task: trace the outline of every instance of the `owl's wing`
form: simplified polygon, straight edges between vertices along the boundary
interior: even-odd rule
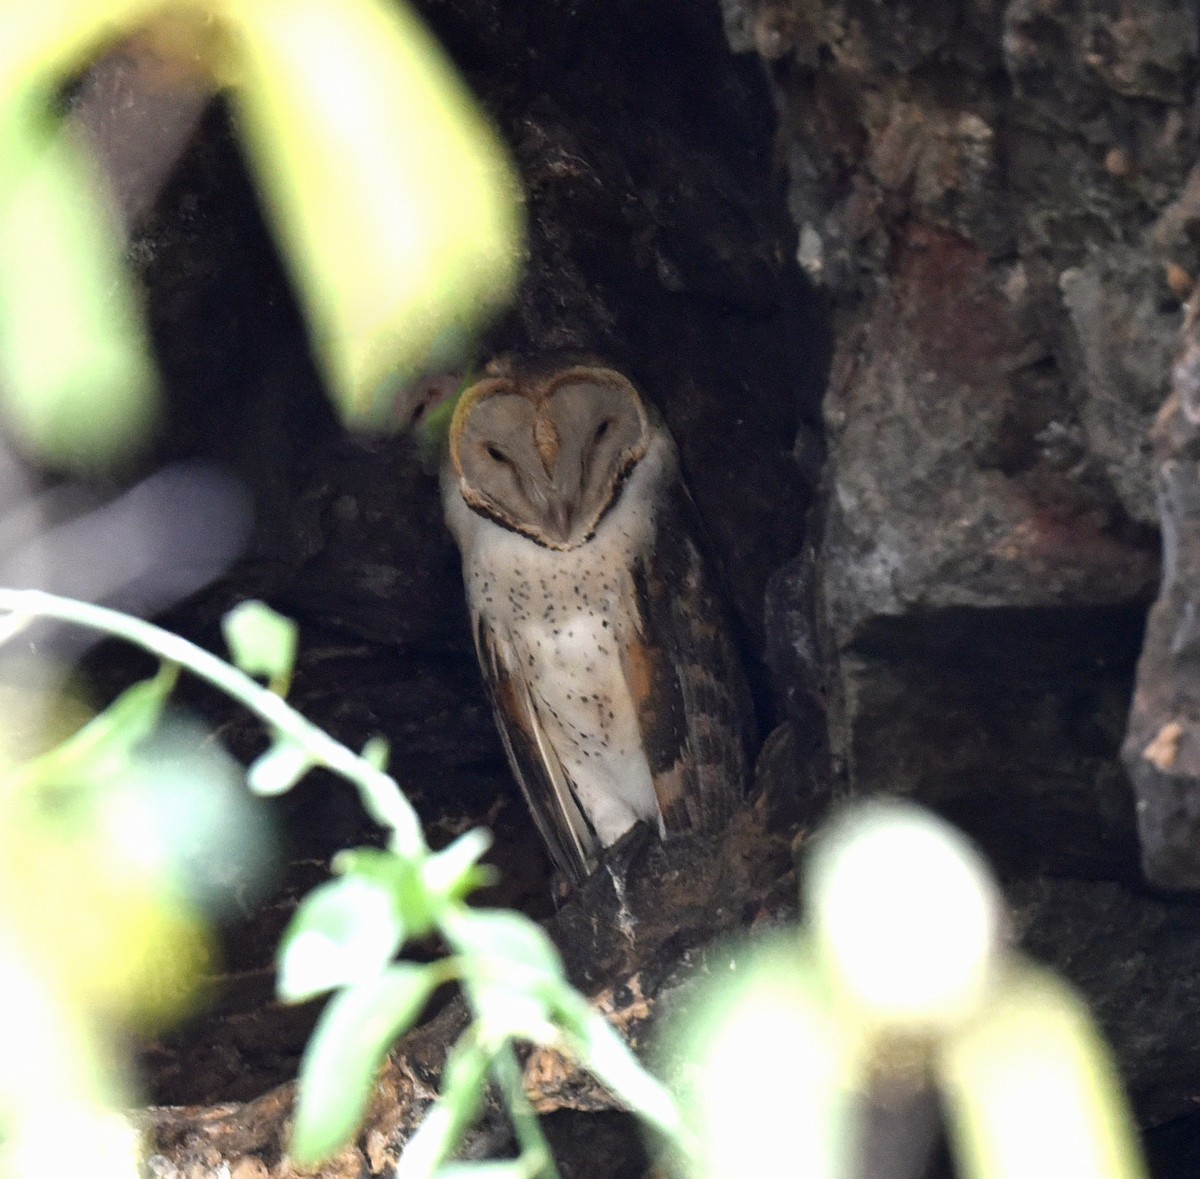
[[[641,636],[624,649],[625,675],[633,698],[666,831],[719,831],[731,818],[744,795],[750,775],[750,753],[755,725],[753,707],[742,666],[732,643],[727,613],[711,587],[695,538],[696,512],[686,488],[679,482],[664,491],[658,510],[654,549],[633,568],[633,592]]]
[[[538,828],[558,869],[577,884],[596,866],[597,837],[576,801],[566,774],[540,721],[521,662],[510,641],[491,627],[478,613],[473,620],[476,648],[499,729],[512,768]]]

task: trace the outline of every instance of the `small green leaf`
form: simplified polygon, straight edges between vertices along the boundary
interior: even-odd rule
[[[374,1086],[375,1076],[394,1040],[410,1028],[443,977],[435,968],[404,963],[390,966],[382,975],[357,984],[333,998],[323,1013],[305,1051],[300,1070],[297,1104],[289,1152],[293,1162],[301,1167],[312,1167],[332,1155],[347,1142],[359,1127]]]
[[[551,1021],[549,1005],[538,994],[539,989],[514,985],[488,976],[486,966],[481,970],[477,959],[463,959],[461,965],[463,981],[471,1008],[475,1014],[481,1040],[496,1047],[507,1041],[525,1041],[543,1045],[556,1045],[562,1040],[558,1030]]]
[[[459,1040],[449,1055],[443,1075],[441,1095],[405,1148],[394,1173],[395,1179],[425,1179],[457,1149],[466,1131],[479,1112],[486,1087],[491,1055],[468,1030]]]
[[[119,235],[107,204],[104,179],[62,121],[50,115],[48,96],[60,80],[45,77],[15,93],[12,46],[7,38],[3,53],[8,69],[0,84],[7,100],[0,104],[0,317],[5,345],[0,356],[0,396],[7,428],[25,447],[54,464],[103,466],[126,457],[145,440],[157,414],[158,390],[142,313],[122,262]],[[26,23],[47,29],[39,17]]]
[[[563,975],[562,965],[557,950],[543,930],[529,919],[515,912],[500,910],[464,910],[444,920],[444,932],[457,951],[465,957],[481,957],[488,961],[489,970],[503,972],[505,977],[526,979],[537,978],[561,979]]]
[[[249,675],[266,677],[272,690],[286,696],[296,656],[298,630],[295,623],[260,601],[249,599],[226,614],[222,621],[223,634],[234,664]]]
[[[476,863],[493,843],[491,833],[481,828],[476,828],[465,833],[441,851],[429,857],[425,862],[422,873],[426,888],[435,896],[456,901],[462,899],[477,887],[494,881],[494,870]]]
[[[316,763],[305,749],[289,737],[281,737],[249,766],[246,779],[248,788],[254,793],[266,797],[276,796],[289,791]]]
[[[373,736],[365,743],[361,755],[364,761],[380,772],[386,772],[388,762],[390,754],[390,746],[388,741],[380,736]]]
[[[106,709],[53,749],[20,767],[7,778],[6,790],[37,783],[73,784],[103,781],[121,775],[128,767],[132,750],[153,733],[159,722],[167,699],[178,678],[179,667],[165,662],[154,677],[136,684],[117,697]]]
[[[357,983],[380,974],[403,943],[405,931],[390,890],[361,875],[334,880],[318,887],[305,898],[286,929],[281,942],[277,991],[285,1001],[300,1002],[335,987]]]
[[[247,772],[247,785],[253,793],[263,796],[276,796],[292,788],[316,763],[303,748],[291,738],[280,735],[269,749],[251,764]]]
[[[332,867],[334,872],[345,877],[360,876],[389,891],[408,937],[419,938],[429,932],[433,925],[433,910],[429,893],[424,884],[419,864],[390,850],[374,848],[345,849],[334,857]]]
[[[682,1123],[678,1106],[667,1088],[648,1073],[608,1020],[574,990],[564,984],[550,1000],[566,1031],[571,1055],[631,1110],[669,1136],[678,1135]]]

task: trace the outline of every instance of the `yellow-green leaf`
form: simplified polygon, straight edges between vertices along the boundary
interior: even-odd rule
[[[298,629],[294,621],[279,613],[261,601],[247,600],[225,614],[222,620],[222,632],[234,663],[247,674],[269,678],[271,689],[281,695],[286,695],[297,651]]]
[[[4,790],[9,793],[39,785],[82,786],[114,778],[128,765],[133,749],[150,735],[159,723],[168,697],[178,677],[179,667],[165,662],[153,678],[137,683],[125,691],[105,709],[60,744],[39,757],[18,767],[5,779]]]
[[[110,463],[130,453],[148,435],[157,412],[157,386],[141,314],[125,275],[115,223],[103,204],[104,190],[97,172],[58,123],[29,99],[0,110],[0,394],[6,419],[25,444],[54,463]]]
[[[515,282],[521,248],[516,184],[508,160],[441,52],[406,5],[378,0],[259,0],[226,8],[228,54],[221,63],[268,214],[282,240],[308,315],[317,350],[344,416],[361,421],[389,408],[387,392],[427,364],[446,334],[476,322],[506,302]]]
[[[1079,999],[1047,970],[1015,965],[977,1021],[943,1044],[938,1077],[947,1097],[948,1122],[961,1175],[969,1179],[1143,1179],[1146,1175],[1129,1111],[1109,1052]]]
[[[36,91],[44,97],[52,94],[59,80],[79,70],[88,56],[107,45],[116,31],[136,29],[150,12],[163,7],[163,0],[42,0],[34,5],[18,0],[11,0],[3,6],[5,34],[0,40],[0,109],[8,108],[18,93]]]

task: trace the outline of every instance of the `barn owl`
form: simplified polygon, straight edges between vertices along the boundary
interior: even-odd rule
[[[557,867],[576,884],[596,868],[602,852],[640,820],[667,837],[680,831],[718,831],[734,813],[748,779],[752,714],[743,673],[693,538],[693,506],[680,476],[675,444],[627,379],[612,369],[583,365],[542,371],[499,365],[464,393],[454,413],[441,483],[445,516],[461,552],[476,651],[512,769]]]

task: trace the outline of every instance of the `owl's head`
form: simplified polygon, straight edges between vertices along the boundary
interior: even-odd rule
[[[582,365],[559,370],[546,378],[528,378],[512,372],[487,377],[466,391],[456,409],[450,432],[450,456],[464,501],[475,511],[550,548],[567,551],[587,541],[618,496],[626,476],[648,448],[650,427],[643,401],[629,381],[612,369]]]

